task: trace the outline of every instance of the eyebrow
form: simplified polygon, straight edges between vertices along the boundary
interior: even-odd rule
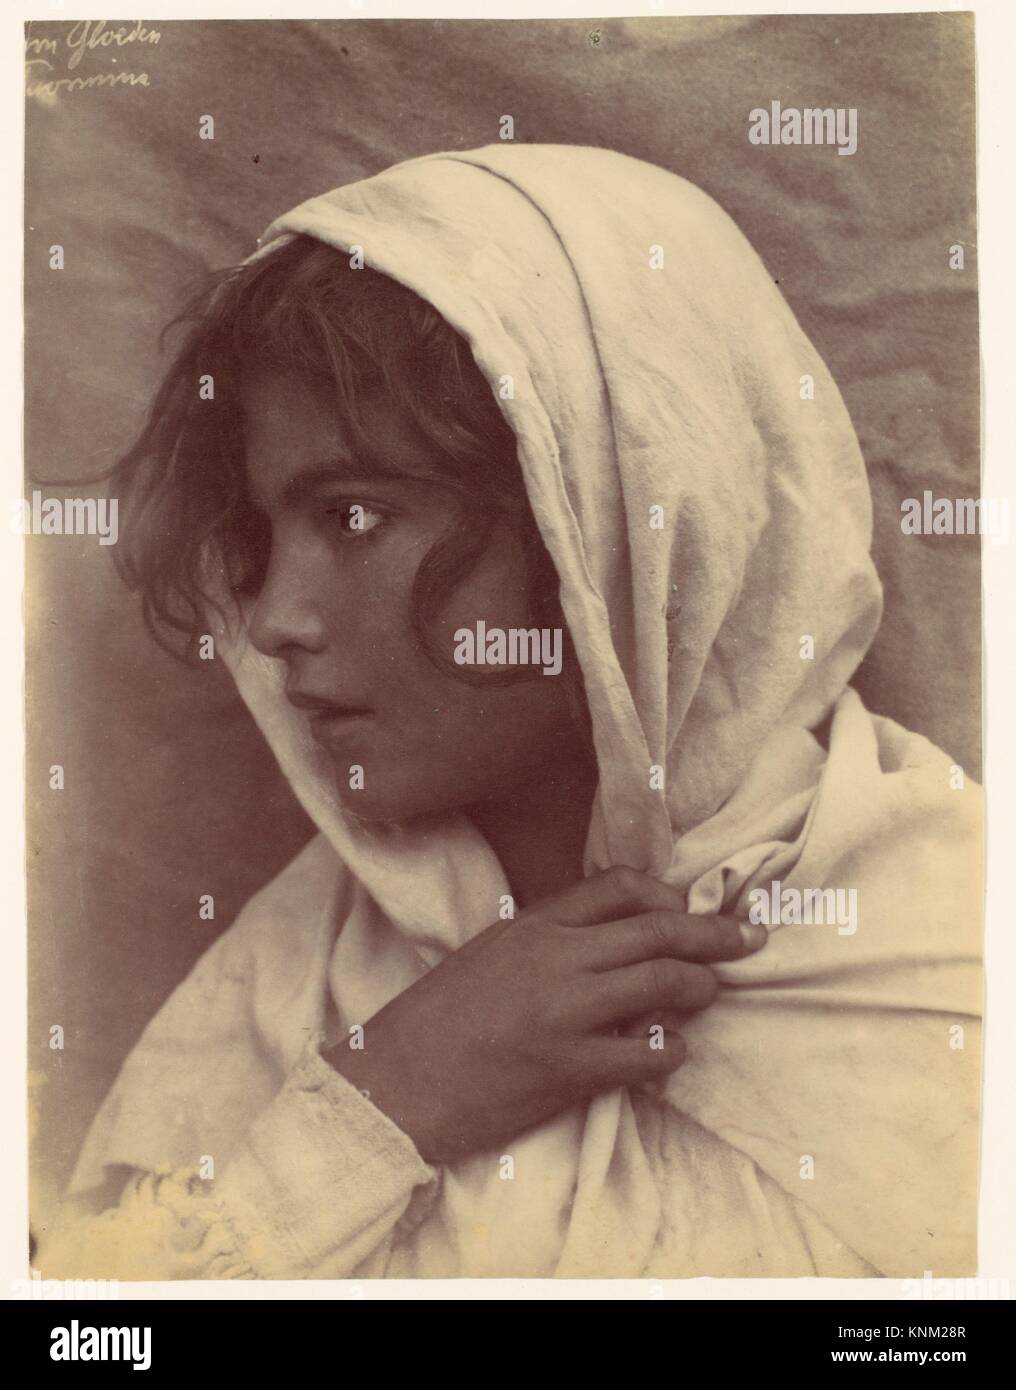
[[[373,480],[382,479],[386,481],[404,480],[411,481],[426,481],[426,477],[373,459],[366,463],[341,454],[335,454],[312,465],[286,480],[279,492],[279,502],[284,506],[296,506],[323,486],[338,482],[350,485],[368,484]],[[253,496],[254,504],[264,509],[265,499],[259,496]]]
[[[323,485],[353,477],[349,470],[353,467],[353,460],[345,456],[337,455],[330,459],[322,461],[287,479],[280,491],[280,501],[285,505],[294,505]]]

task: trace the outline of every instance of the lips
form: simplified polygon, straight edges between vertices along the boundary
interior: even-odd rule
[[[360,717],[371,714],[371,710],[365,707],[346,704],[307,692],[296,690],[287,690],[286,698],[296,708],[306,711],[313,718],[323,719]]]
[[[344,735],[359,726],[361,722],[372,717],[372,711],[368,708],[343,704],[308,692],[295,690],[287,692],[287,699],[295,707],[308,714],[311,734],[315,741],[329,747],[343,740]]]

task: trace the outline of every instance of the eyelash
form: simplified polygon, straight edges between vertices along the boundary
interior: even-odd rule
[[[340,535],[350,540],[363,538],[380,530],[386,523],[388,519],[387,515],[375,507],[362,502],[351,502],[326,508],[323,514],[328,517],[344,516],[352,512],[354,507],[359,507],[364,514],[364,522],[370,515],[379,519],[372,525],[366,525],[349,531],[344,527],[340,527]]]

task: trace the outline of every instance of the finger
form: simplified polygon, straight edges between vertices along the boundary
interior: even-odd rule
[[[664,1077],[681,1066],[687,1055],[686,1044],[678,1033],[667,1033],[661,1046],[650,1046],[648,1041],[619,1037],[589,1039],[584,1052],[586,1063],[595,1080],[597,1090],[620,1086],[632,1086],[649,1079]]]
[[[628,866],[616,866],[592,875],[560,893],[544,899],[527,909],[528,913],[545,917],[560,925],[582,927],[597,925],[655,910],[680,912],[685,910],[686,904],[683,892]]]
[[[634,917],[592,928],[582,934],[581,942],[584,957],[594,971],[606,970],[657,958],[668,958],[703,963],[735,960],[753,953],[766,944],[768,935],[765,925],[737,920],[730,916],[700,915],[656,910]]]
[[[659,1033],[651,1030],[662,1029],[665,1035],[679,1033],[690,1015],[670,1009],[661,1009],[643,1014],[637,1018],[619,1025],[616,1030],[618,1036],[644,1040],[659,1038]]]
[[[670,959],[654,959],[648,961],[589,976],[581,1009],[583,1022],[597,1028],[625,1023],[649,1013],[664,1009],[693,1014],[707,1007],[716,999],[719,987],[716,977],[708,966],[681,962]]]

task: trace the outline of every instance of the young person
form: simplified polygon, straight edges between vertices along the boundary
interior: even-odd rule
[[[509,145],[416,159],[304,203],[272,224],[259,250],[190,305],[187,338],[115,483],[125,509],[125,567],[155,628],[214,642],[319,833],[208,951],[146,1029],[94,1122],[68,1189],[63,1220],[42,1238],[38,1264],[47,1278],[923,1275],[973,1273],[979,1086],[979,794],[927,740],[867,711],[848,684],[880,623],[881,592],[870,557],[870,493],[855,436],[835,384],[745,238],[709,197],[669,172],[603,149]]]

